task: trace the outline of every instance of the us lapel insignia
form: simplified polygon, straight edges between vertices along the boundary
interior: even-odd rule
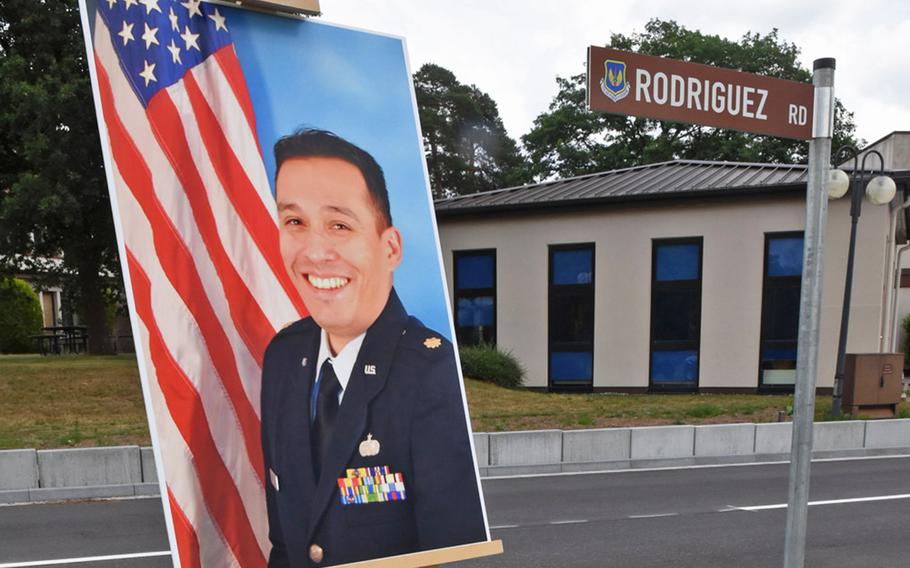
[[[279,477],[277,475],[273,470],[269,469],[269,471],[271,483],[275,491],[280,491]]]
[[[423,344],[426,348],[431,349],[435,349],[440,347],[442,343],[441,339],[438,337],[430,337],[425,340]]]
[[[362,457],[369,457],[376,456],[380,451],[381,447],[379,441],[373,438],[371,433],[369,433],[367,439],[362,441],[359,445],[359,452]]]
[[[364,366],[364,374],[367,375],[376,375],[376,366],[371,364],[368,364]]]

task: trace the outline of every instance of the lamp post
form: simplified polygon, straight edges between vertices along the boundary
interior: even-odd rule
[[[853,163],[852,173],[853,189],[851,193],[851,227],[842,312],[837,357],[832,406],[832,415],[838,418],[842,413],[842,401],[846,351],[854,264],[857,225],[861,212],[864,194],[868,196],[870,202],[876,205],[884,205],[892,200],[896,192],[895,182],[889,177],[882,175],[884,168],[884,161],[881,154],[874,150],[866,152],[858,170],[859,151],[853,146],[843,146],[833,154],[834,162],[846,157],[852,157]],[[844,196],[850,185],[850,176],[841,169],[830,169],[826,188],[830,199],[836,199]],[[867,173],[866,160],[873,155],[879,159],[879,170],[869,172],[873,177],[862,192]]]

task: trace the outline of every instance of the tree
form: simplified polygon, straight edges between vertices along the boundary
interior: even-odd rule
[[[808,147],[805,142],[702,126],[589,112],[585,107],[585,76],[581,74],[568,78],[556,77],[559,90],[548,110],[537,117],[531,130],[522,140],[529,155],[533,175],[539,180],[557,176],[564,177],[678,158],[756,162],[806,163]],[[628,35],[616,34],[611,35],[610,47],[804,82],[811,80],[811,73],[798,64],[799,47],[780,39],[776,28],[766,35],[747,33],[737,42],[689,30],[675,22],[653,19],[646,24],[644,33]],[[853,115],[837,100],[833,148],[849,142],[855,145]]]
[[[491,97],[474,86],[462,85],[452,72],[435,64],[427,63],[414,74],[414,82],[432,190],[435,198],[466,194],[524,183],[529,177],[516,143],[506,132],[499,115],[497,106]]]
[[[39,272],[60,279],[76,303],[76,309],[88,327],[90,352],[97,353],[109,350],[106,305],[120,283],[114,232],[77,4],[76,0],[4,0],[0,5],[0,257],[5,260],[4,272],[26,271]],[[62,255],[62,265],[44,261]]]

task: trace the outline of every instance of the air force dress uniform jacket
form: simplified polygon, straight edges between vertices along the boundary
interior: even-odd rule
[[[263,369],[262,402],[262,432],[270,539],[273,546],[269,560],[269,567],[302,567],[331,565],[487,540],[452,345],[407,314],[393,289],[382,313],[367,332],[342,400],[318,482],[311,462],[309,404],[315,377],[321,330],[311,318],[302,319],[278,333],[267,349]],[[384,487],[385,497],[346,504],[338,485],[362,473],[384,472],[404,484]]]

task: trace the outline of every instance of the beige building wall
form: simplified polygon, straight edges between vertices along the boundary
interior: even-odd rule
[[[783,196],[705,201],[685,200],[673,205],[653,202],[635,206],[595,206],[585,211],[508,214],[478,218],[439,218],[439,228],[450,295],[453,291],[452,273],[453,251],[496,248],[496,308],[498,345],[513,352],[528,370],[526,386],[547,387],[548,245],[595,242],[595,310],[594,387],[648,387],[649,360],[652,239],[703,236],[703,280],[699,387],[704,388],[757,388],[765,233],[804,230],[805,199],[798,194],[791,197]],[[888,208],[866,205],[860,220],[848,352],[879,351],[888,230]],[[850,224],[848,198],[830,204],[827,233],[818,387],[832,387]]]

